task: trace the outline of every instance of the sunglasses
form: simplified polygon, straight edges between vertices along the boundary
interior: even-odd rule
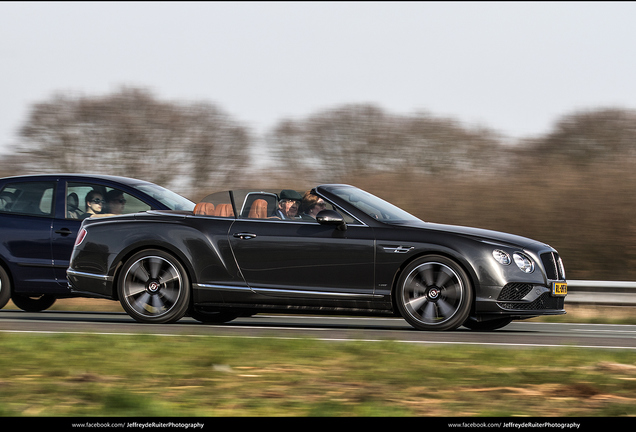
[[[90,202],[96,204],[105,204],[106,202],[107,201],[100,199],[96,198],[94,199],[88,202]]]

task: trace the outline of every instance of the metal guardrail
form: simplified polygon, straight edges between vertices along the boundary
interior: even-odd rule
[[[575,304],[625,306],[636,306],[636,282],[579,280],[568,280],[568,294],[565,299],[566,303]]]

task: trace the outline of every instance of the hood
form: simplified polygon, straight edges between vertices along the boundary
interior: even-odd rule
[[[451,233],[472,238],[479,241],[483,241],[498,244],[515,247],[528,248],[542,248],[551,247],[544,243],[521,236],[507,233],[484,229],[469,227],[441,224],[425,222],[414,222],[401,225],[416,228],[423,228],[429,230]]]

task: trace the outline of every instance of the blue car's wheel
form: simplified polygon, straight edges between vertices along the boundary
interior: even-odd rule
[[[30,312],[39,312],[47,309],[51,307],[57,300],[54,296],[45,294],[43,295],[38,295],[18,294],[14,293],[11,297],[14,304],[19,308],[25,311]]]
[[[10,280],[8,275],[0,265],[0,309],[4,307],[8,302],[11,296],[11,291]]]
[[[466,320],[470,312],[472,297],[472,286],[466,272],[454,261],[442,256],[428,256],[416,260],[407,266],[400,276],[396,290],[396,301],[398,309],[405,320],[414,327],[421,330],[452,330],[461,326]]]
[[[188,277],[185,270],[178,260],[168,253],[158,250],[144,250],[134,255],[126,261],[120,273],[118,284],[118,293],[121,305],[128,314],[137,321],[147,323],[167,323],[174,322],[182,318],[187,311],[190,299],[190,286]]]

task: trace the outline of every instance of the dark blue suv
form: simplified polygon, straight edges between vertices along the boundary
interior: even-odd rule
[[[66,273],[75,240],[83,219],[87,217],[103,217],[155,209],[179,210],[192,211],[196,204],[179,195],[153,183],[122,177],[98,175],[64,174],[45,174],[0,178],[0,309],[11,299],[20,308],[27,311],[39,311],[49,308],[57,298],[72,297],[67,284]]]

